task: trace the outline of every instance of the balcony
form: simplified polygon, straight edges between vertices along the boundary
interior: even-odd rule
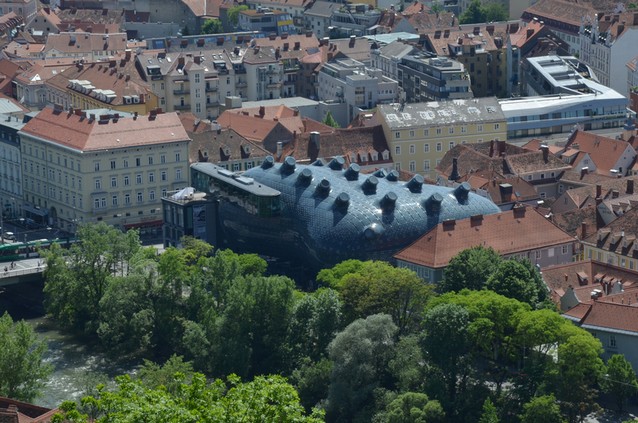
[[[267,87],[270,88],[278,88],[282,86],[281,82],[269,82],[271,83],[267,83]]]
[[[220,103],[218,102],[220,101],[212,101],[207,103],[206,102],[206,107],[209,108],[214,107],[218,107]]]
[[[184,89],[175,89],[174,91],[173,89],[173,94],[176,95],[188,95],[190,94],[190,90]]]
[[[177,104],[173,106],[174,110],[189,110],[190,108],[190,104],[186,104],[182,105],[181,104]]]
[[[242,88],[247,86],[247,82],[245,81],[240,81],[235,84],[235,86],[238,88]]]
[[[206,92],[214,92],[218,91],[218,86],[207,86],[205,89]]]

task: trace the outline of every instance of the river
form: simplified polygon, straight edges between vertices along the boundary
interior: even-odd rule
[[[60,331],[53,320],[44,316],[44,311],[42,307],[42,299],[41,284],[28,284],[22,288],[8,287],[0,292],[0,316],[7,310],[14,320],[23,319],[33,327],[39,338],[47,342],[48,348],[43,360],[53,365],[53,372],[39,396],[32,402],[37,405],[53,408],[59,406],[64,400],[78,400],[98,384],[107,382],[117,375],[134,372],[136,367],[134,364],[120,365],[111,361],[94,346],[88,346],[76,338]]]

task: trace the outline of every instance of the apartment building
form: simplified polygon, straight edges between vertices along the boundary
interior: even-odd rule
[[[4,15],[12,12],[19,16],[23,18],[26,23],[30,22],[36,14],[38,4],[36,0],[5,0],[0,2],[0,15]]]
[[[320,39],[330,35],[329,29],[330,25],[330,20],[333,12],[341,7],[341,3],[332,2],[332,1],[317,0],[313,2],[311,6],[304,12],[303,16],[305,29],[312,31]]]
[[[6,114],[0,114],[0,204],[2,204],[2,211],[3,215],[10,218],[15,218],[21,216],[21,210],[23,194],[22,189],[22,171],[20,145],[20,138],[18,133],[29,119],[19,118]]]
[[[425,39],[427,50],[434,53],[438,56],[452,58],[462,63],[469,74],[471,79],[471,88],[475,97],[484,97],[489,96],[506,97],[508,88],[507,45],[504,41],[503,36],[496,31],[495,25],[487,25],[485,26],[476,26],[459,30],[437,30],[432,34],[428,34]]]
[[[399,85],[405,94],[405,102],[419,102],[455,99],[467,99],[473,97],[470,76],[461,62],[444,57],[432,57],[414,54],[404,56],[398,66],[398,77]]]
[[[580,47],[579,58],[591,66],[601,84],[607,86],[628,97],[629,93],[627,86],[626,64],[636,55],[636,45],[638,45],[638,12],[626,12],[621,14],[602,14],[587,17],[580,27]]]
[[[398,94],[398,83],[382,75],[382,71],[378,69],[367,68],[363,63],[352,59],[340,59],[324,64],[318,74],[319,92],[319,99],[336,101],[346,103],[348,111],[347,118],[351,122],[360,111],[373,108],[377,105],[389,103],[396,101]]]
[[[400,41],[395,41],[379,46],[375,39],[375,44],[371,51],[371,63],[373,67],[381,70],[383,75],[389,78],[397,81],[401,83],[398,70],[399,65],[404,57],[413,53],[415,49],[412,45],[406,44]]]
[[[257,46],[245,50],[242,62],[245,72],[247,85],[246,90],[247,101],[255,101],[269,99],[276,99],[281,97],[282,90],[284,79],[284,65],[279,61],[280,56],[276,49],[271,47],[261,47]]]
[[[124,53],[127,48],[127,37],[126,33],[117,33],[111,34],[63,32],[58,34],[49,34],[44,48],[40,54],[40,58],[68,58],[83,59],[90,62],[94,62],[106,59],[110,56],[120,53]]]
[[[136,58],[136,66],[143,79],[148,83],[152,91],[158,98],[158,106],[167,111],[188,111],[201,118],[216,118],[220,113],[220,107],[226,96],[238,95],[245,99],[247,95],[247,84],[245,72],[241,63],[235,64],[231,58],[241,58],[239,47],[232,52],[227,52],[222,49],[216,50],[205,50],[200,53],[188,53],[147,51],[139,53]]]
[[[358,36],[366,35],[375,33],[372,27],[379,23],[382,15],[380,11],[376,9],[371,5],[363,3],[357,4],[345,4],[338,10],[332,12],[330,23],[332,29],[329,35],[331,37],[337,38],[351,36],[353,35]]]
[[[147,116],[126,115],[102,110],[92,111],[64,110],[58,105],[42,110],[20,130],[25,215],[33,214],[47,224],[73,232],[77,224],[102,221],[123,229],[136,228],[148,232],[158,231],[162,224],[161,199],[168,192],[188,186],[188,136],[176,113],[152,113]]]
[[[259,7],[255,9],[240,11],[238,17],[238,25],[241,30],[246,31],[255,31],[267,34],[274,33],[278,35],[292,33],[296,33],[296,29],[293,23],[292,17],[289,13],[278,10],[272,10],[268,8]]]
[[[304,12],[313,4],[312,0],[248,0],[246,3],[250,9],[267,8],[271,10],[275,10],[288,13],[293,19],[294,25],[303,28]]]
[[[431,102],[400,105],[400,104],[378,105],[378,117],[390,146],[395,168],[421,174],[432,179],[435,179],[435,169],[447,151],[459,144],[467,144],[495,140],[505,140],[507,136],[507,122],[496,98],[488,97],[465,100],[454,100],[442,102]]]

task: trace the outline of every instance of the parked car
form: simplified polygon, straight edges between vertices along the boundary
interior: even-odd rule
[[[13,232],[6,232],[4,235],[4,237],[6,240],[15,241],[16,239],[16,238]]]

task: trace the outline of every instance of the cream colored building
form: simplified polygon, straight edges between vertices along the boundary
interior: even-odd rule
[[[157,114],[152,113],[148,116],[115,115],[107,110],[69,111],[56,106],[44,109],[20,130],[23,171],[24,211],[27,218],[31,212],[49,225],[72,231],[81,223],[102,221],[123,229],[134,228],[149,232],[162,229],[161,198],[165,193],[188,186],[188,152],[189,138],[176,113]]]
[[[435,169],[445,153],[458,144],[474,143],[493,140],[507,140],[507,123],[496,97],[484,97],[486,98],[405,104],[378,105],[380,121],[389,144],[396,169],[418,173],[430,178],[436,178]]]

